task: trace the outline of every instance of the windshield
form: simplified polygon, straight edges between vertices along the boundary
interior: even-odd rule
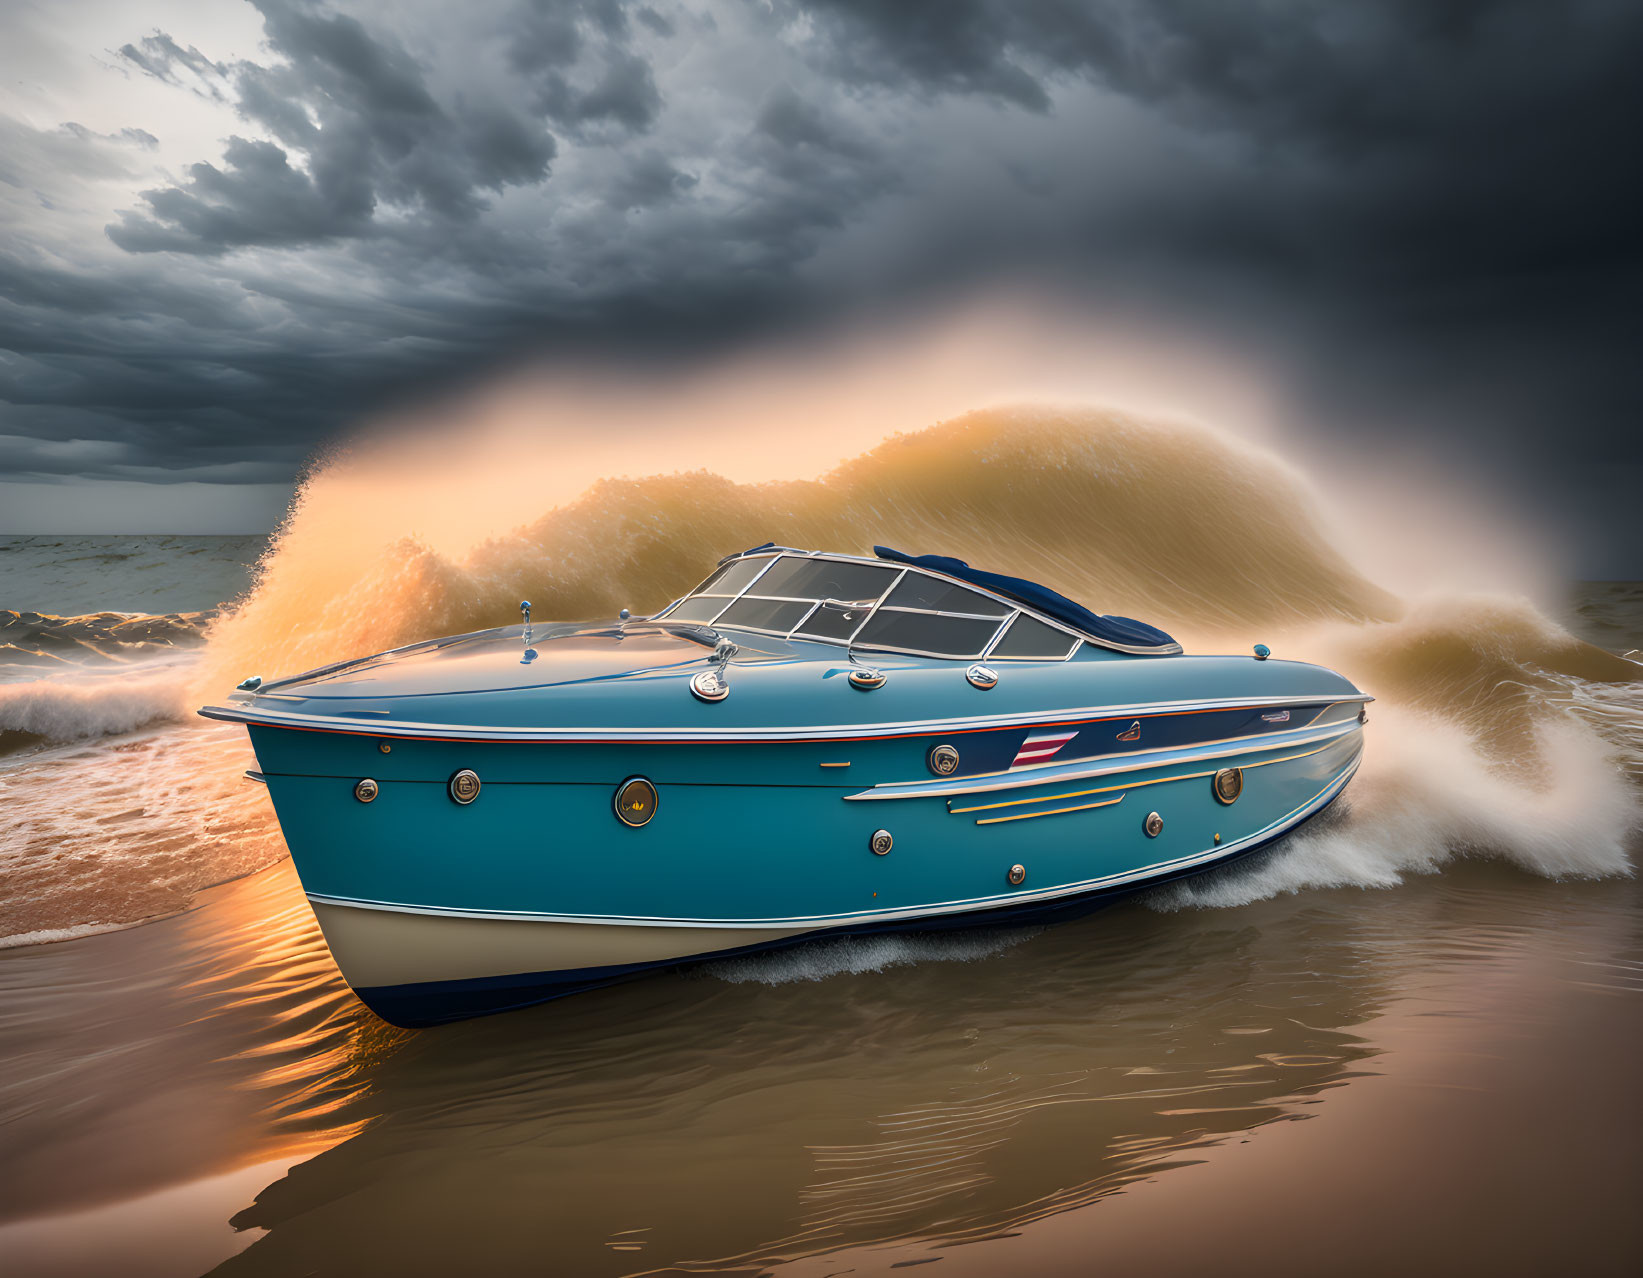
[[[976,658],[997,647],[1001,659],[1057,661],[1069,655],[1079,642],[1074,635],[1024,616],[1012,604],[918,570],[880,564],[786,555],[738,559],[724,565],[665,615],[666,620],[735,627],[775,635],[843,643],[853,647],[956,659]]]

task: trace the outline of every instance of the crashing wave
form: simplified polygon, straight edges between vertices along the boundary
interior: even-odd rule
[[[817,480],[740,484],[707,472],[592,481],[580,496],[460,554],[414,536],[416,512],[439,509],[443,521],[487,528],[493,512],[483,481],[460,486],[437,461],[388,467],[368,453],[337,457],[311,474],[246,598],[224,613],[63,618],[0,612],[0,642],[57,675],[0,684],[0,749],[124,733],[179,717],[251,673],[278,676],[440,635],[510,623],[527,597],[540,618],[569,619],[653,610],[690,588],[722,554],[767,541],[867,553],[875,542],[958,556],[983,567],[1035,578],[1101,611],[1147,618],[1180,637],[1189,651],[1247,651],[1254,641],[1340,669],[1380,700],[1371,708],[1365,762],[1335,820],[1294,837],[1267,858],[1156,897],[1158,905],[1233,905],[1277,892],[1338,885],[1385,887],[1462,855],[1495,855],[1546,877],[1626,873],[1625,840],[1639,819],[1627,768],[1643,775],[1643,691],[1639,666],[1574,637],[1519,597],[1452,594],[1406,601],[1379,587],[1331,542],[1313,488],[1281,459],[1206,428],[1154,424],[1112,412],[1017,408],[982,412],[888,441]],[[787,979],[928,955],[858,946],[789,956],[776,968],[737,967],[730,979]],[[129,795],[106,800],[138,809],[157,787],[186,797],[199,778],[171,774],[128,779]],[[218,845],[189,854],[204,883],[211,855],[246,865]],[[246,810],[244,830],[277,845],[271,824]],[[32,918],[17,920],[23,931],[99,916]],[[529,462],[511,453],[496,460],[498,483]],[[177,769],[196,756],[179,751],[162,766]],[[185,804],[169,819],[194,829]]]

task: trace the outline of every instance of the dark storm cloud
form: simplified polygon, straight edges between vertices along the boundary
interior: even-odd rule
[[[470,219],[486,207],[484,192],[543,180],[556,151],[556,141],[539,122],[498,102],[462,101],[447,109],[430,94],[423,69],[397,42],[369,34],[357,19],[272,0],[260,4],[271,49],[286,61],[266,66],[251,62],[210,68],[233,85],[238,113],[275,136],[277,142],[230,137],[221,166],[195,163],[185,184],[143,192],[146,212],[125,212],[108,233],[118,246],[132,252],[172,251],[213,254],[244,246],[292,246],[372,233],[379,203],[390,202],[441,220]],[[177,44],[165,36],[163,46],[144,57],[127,47],[126,56],[162,79],[170,76]]]
[[[632,132],[643,132],[655,122],[663,103],[649,63],[624,47],[631,33],[626,7],[611,0],[538,0],[521,6],[511,25],[509,63],[527,79],[536,111],[559,126],[571,130],[606,121]],[[579,87],[571,74],[578,64],[595,59],[603,65],[596,82]],[[651,10],[640,10],[641,19],[657,34],[672,35],[672,25]]]
[[[629,209],[650,208],[684,197],[698,181],[697,177],[680,170],[657,151],[638,155],[612,184],[607,199],[615,207]]]
[[[458,13],[260,0],[265,47],[252,58],[213,61],[186,30],[153,32],[118,49],[132,72],[230,105],[243,125],[116,216],[106,231],[119,260],[79,269],[17,237],[0,261],[0,381],[13,408],[0,432],[52,441],[114,439],[124,465],[213,466],[247,455],[290,465],[355,414],[517,355],[699,353],[748,336],[1022,277],[1281,351],[1300,395],[1341,421],[1420,431],[1441,420],[1461,450],[1528,458],[1555,428],[1563,468],[1597,457],[1611,476],[1640,465],[1636,361],[1643,7],[1627,3],[1220,3],[1216,0],[782,0],[696,9],[601,0],[474,3]],[[10,126],[0,174],[17,191],[47,190],[50,174],[118,175],[162,124],[133,119],[125,141]],[[6,455],[38,472],[98,473],[102,452]]]
[[[1283,204],[1297,199],[1332,219],[1296,245],[1301,251],[1333,234],[1377,240],[1396,255],[1427,253],[1432,238],[1467,259],[1538,253],[1565,262],[1570,251],[1604,260],[1633,244],[1631,225],[1643,169],[1625,149],[1636,140],[1643,80],[1631,71],[1643,46],[1643,8],[1618,0],[1580,0],[1560,6],[1498,2],[1226,5],[1213,0],[1089,0],[917,0],[886,6],[869,0],[809,0],[788,9],[813,21],[812,56],[844,79],[933,93],[972,94],[1043,110],[1056,83],[1074,75],[1165,113],[1247,159],[1248,199],[1275,183],[1253,214],[1276,246],[1294,245],[1299,218],[1285,221]],[[1162,228],[1179,235],[1190,220],[1176,215]],[[1219,219],[1199,210],[1208,235]]]

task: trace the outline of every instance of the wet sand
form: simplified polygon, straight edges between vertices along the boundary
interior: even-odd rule
[[[1495,864],[1465,863],[1390,891],[1316,891],[1228,909],[1161,912],[1139,902],[1044,932],[937,938],[850,952],[835,946],[652,979],[506,1016],[412,1034],[377,1023],[340,984],[286,863],[204,895],[190,912],[143,928],[0,953],[7,1156],[0,1171],[0,1250],[10,1274],[704,1273],[868,1274],[933,1261],[942,1273],[1412,1272],[1633,1273],[1643,1261],[1643,1110],[1634,1075],[1643,1044],[1643,892],[1635,880],[1553,884]]]

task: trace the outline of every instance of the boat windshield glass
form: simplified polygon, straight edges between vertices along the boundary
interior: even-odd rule
[[[997,649],[1002,660],[1060,660],[1079,644],[1076,636],[1024,616],[1012,604],[914,568],[794,555],[769,555],[734,560],[723,566],[665,615],[667,620],[735,627],[769,634],[834,642],[861,648],[956,659],[975,658]]]
[[[901,574],[900,570],[879,565],[783,556],[770,563],[716,619],[715,623],[787,635],[847,641]]]

